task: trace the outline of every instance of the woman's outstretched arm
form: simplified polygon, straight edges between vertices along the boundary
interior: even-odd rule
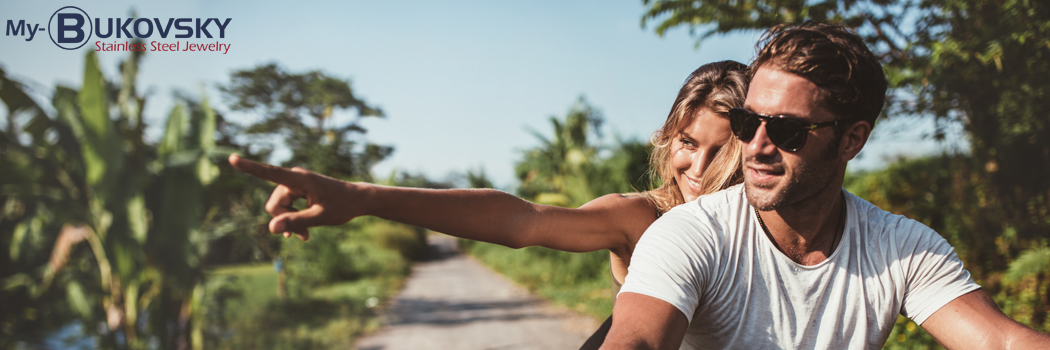
[[[577,209],[562,208],[531,203],[502,191],[486,189],[460,189],[444,190],[392,187],[340,181],[299,168],[287,169],[250,161],[232,154],[228,160],[237,169],[247,174],[279,184],[266,204],[266,210],[274,217],[268,226],[272,233],[296,234],[302,239],[308,239],[308,227],[343,224],[358,216],[370,215],[422,227],[463,238],[493,243],[515,248],[537,245],[554,249],[577,252],[609,249],[618,252],[628,248],[655,219],[655,211],[645,199],[638,196],[627,197],[616,194],[603,196]],[[306,198],[308,208],[297,211],[290,206],[298,198]]]

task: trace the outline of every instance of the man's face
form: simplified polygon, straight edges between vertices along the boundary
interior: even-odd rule
[[[774,210],[809,199],[826,190],[833,184],[840,161],[838,155],[839,138],[835,138],[833,126],[808,131],[807,140],[802,148],[794,152],[785,151],[777,147],[767,135],[766,122],[762,122],[751,141],[744,145],[743,157],[745,190],[749,203],[762,211]],[[749,89],[744,108],[759,114],[794,118],[806,123],[817,123],[835,120],[836,116],[825,109],[819,98],[819,91],[816,85],[803,77],[763,65],[755,74]]]

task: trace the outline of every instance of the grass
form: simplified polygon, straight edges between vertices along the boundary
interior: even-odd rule
[[[306,295],[294,298],[279,299],[277,291],[277,275],[271,265],[245,265],[218,269],[212,272],[212,278],[219,286],[210,291],[236,296],[227,300],[223,308],[213,308],[222,315],[209,315],[208,319],[213,321],[209,328],[213,332],[208,348],[223,349],[290,349],[313,348],[352,348],[355,341],[362,335],[374,331],[380,326],[376,306],[381,305],[401,288],[402,279],[395,277],[374,277],[335,283],[314,289]]]
[[[605,250],[587,253],[569,253],[538,247],[530,247],[517,250],[489,243],[460,240],[461,246],[464,250],[495,270],[540,296],[550,300],[556,304],[599,319],[604,319],[611,314],[614,300],[608,254]]]
[[[315,348],[344,349],[352,348],[359,337],[377,329],[380,325],[376,308],[383,304],[399,290],[408,274],[412,259],[425,245],[421,231],[408,226],[375,220],[362,220],[355,224],[316,229],[309,242],[283,241],[280,254],[285,263],[286,298],[280,298],[278,292],[278,274],[270,263],[220,267],[209,272],[204,305],[205,331],[205,349],[311,349]]]
[[[236,284],[236,289],[240,291],[241,297],[229,301],[229,310],[242,310],[249,309],[253,305],[262,305],[277,298],[277,274],[270,264],[247,264],[223,267],[212,271],[209,277],[213,279],[228,279]]]

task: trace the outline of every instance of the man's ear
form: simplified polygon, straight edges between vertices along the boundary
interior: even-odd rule
[[[870,122],[866,121],[860,121],[852,124],[845,132],[840,143],[840,156],[842,161],[845,162],[853,159],[859,153],[866,143],[872,130],[872,126]]]

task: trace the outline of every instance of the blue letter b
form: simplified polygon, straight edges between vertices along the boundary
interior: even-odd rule
[[[80,14],[74,13],[58,13],[58,43],[77,43],[84,40],[85,33],[82,28],[85,21],[84,17]],[[72,19],[76,21],[76,24],[72,25],[66,25],[66,19]],[[71,31],[75,32],[76,36],[72,38],[67,38],[66,33]]]

